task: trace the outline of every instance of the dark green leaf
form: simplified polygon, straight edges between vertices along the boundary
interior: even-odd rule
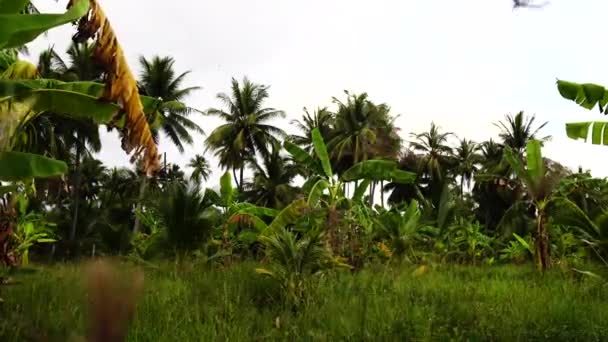
[[[0,152],[0,181],[14,181],[35,178],[39,178],[57,176],[64,174],[68,171],[66,163],[39,155],[17,152]]]

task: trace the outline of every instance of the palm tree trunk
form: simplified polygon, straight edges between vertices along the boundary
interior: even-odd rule
[[[241,192],[243,191],[244,173],[244,166],[245,168],[244,164],[240,169],[240,179],[239,188],[239,192]]]
[[[373,181],[371,184],[369,194],[369,206],[372,207],[373,207],[374,201],[374,197],[376,185],[376,181]]]
[[[70,234],[70,240],[73,241],[75,240],[77,223],[78,219],[79,199],[79,193],[81,173],[81,168],[80,159],[81,149],[80,142],[78,142],[76,148],[76,159],[75,172],[74,183],[72,186],[73,205],[74,207],[73,213],[72,224]]]
[[[139,191],[137,207],[136,208],[136,212],[140,212],[142,209],[142,203],[144,199],[145,193],[147,186],[147,176],[144,174],[142,178]],[[133,230],[133,237],[139,232],[141,223],[137,215],[136,214],[135,218]]]
[[[233,177],[235,182],[236,187],[239,188],[240,188],[239,184],[239,180],[238,180],[236,172],[236,168],[234,168],[232,169],[233,173]]]
[[[385,206],[384,193],[384,180],[380,181],[380,187],[381,205],[383,207]]]
[[[464,175],[461,175],[460,185],[461,195],[461,200],[463,200],[464,194],[463,190],[464,188]]]
[[[549,251],[549,238],[548,233],[546,228],[548,219],[544,210],[539,210],[538,214],[537,223],[536,242],[535,240],[536,253],[537,261],[539,270],[543,271],[547,270],[550,266]]]

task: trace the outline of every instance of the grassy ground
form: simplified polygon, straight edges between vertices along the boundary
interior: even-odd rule
[[[318,279],[305,304],[296,311],[286,308],[278,296],[279,290],[271,281],[254,273],[252,264],[242,264],[228,269],[208,269],[191,265],[178,268],[172,265],[164,266],[162,270],[145,271],[145,289],[129,332],[129,341],[215,341],[290,340],[348,341],[422,340],[515,341],[519,340],[596,341],[608,339],[608,288],[600,281],[589,278],[581,279],[558,270],[541,276],[528,266],[463,267],[441,266],[420,277],[412,277],[412,268],[371,269],[355,274],[341,272]],[[1,296],[5,301],[0,308],[0,341],[48,340],[65,341],[69,336],[86,334],[86,311],[82,281],[82,266],[60,266],[44,269],[34,274],[20,277],[23,283],[1,288]]]

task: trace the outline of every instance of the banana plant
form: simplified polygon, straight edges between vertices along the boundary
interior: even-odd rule
[[[384,238],[388,239],[388,244],[391,249],[391,254],[399,258],[406,257],[411,261],[415,261],[416,255],[414,248],[417,243],[427,244],[431,241],[434,234],[434,229],[421,222],[422,213],[419,207],[419,202],[413,199],[404,211],[394,208],[388,211],[381,213],[374,221],[379,230],[380,238]]]
[[[600,85],[588,83],[582,84],[560,80],[558,80],[557,85],[560,95],[564,98],[572,101],[584,108],[590,110],[597,107],[600,113],[606,115],[608,114],[608,90],[604,87]],[[589,121],[587,122],[575,122],[566,124],[566,132],[568,137],[575,140],[582,139],[587,141],[591,134],[591,143],[595,145],[608,145],[608,130],[604,130],[608,125],[608,121]]]
[[[411,183],[417,178],[415,174],[398,169],[397,162],[382,160],[368,160],[355,164],[339,177],[335,176],[332,169],[327,148],[319,129],[315,128],[311,133],[314,151],[313,156],[298,146],[288,141],[284,141],[284,147],[292,156],[295,161],[302,164],[312,175],[302,188],[307,194],[307,204],[312,208],[323,208],[327,210],[327,236],[333,249],[336,250],[338,243],[336,231],[339,224],[338,208],[342,203],[349,202],[361,205],[363,196],[372,181],[387,181],[399,183]],[[353,198],[349,199],[345,196],[344,189],[346,182],[360,182],[354,192]]]
[[[517,154],[510,148],[505,148],[504,157],[525,187],[526,197],[520,201],[515,203],[505,214],[507,217],[509,212],[519,207],[523,204],[534,208],[535,216],[535,225],[536,229],[534,238],[535,242],[535,257],[539,269],[543,271],[550,267],[550,260],[549,249],[550,245],[548,228],[549,224],[549,213],[550,205],[559,198],[555,190],[560,179],[555,175],[547,172],[541,151],[541,142],[537,140],[532,140],[528,142],[526,152],[526,166]]]

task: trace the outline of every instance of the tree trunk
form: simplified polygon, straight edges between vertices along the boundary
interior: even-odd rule
[[[236,170],[237,169],[233,167],[232,170],[234,181],[237,188],[241,188],[239,186],[239,181],[237,177]]]
[[[547,222],[548,220],[544,210],[539,210],[537,220],[537,228],[535,245],[536,249],[536,254],[537,262],[539,270],[543,271],[547,270],[550,266],[549,245],[549,238],[547,228]]]
[[[76,150],[76,159],[74,183],[72,186],[73,204],[74,206],[72,224],[70,234],[70,240],[74,242],[76,235],[76,230],[78,218],[79,200],[79,193],[81,173],[80,155],[81,153],[80,142],[77,143]]]
[[[374,202],[374,198],[376,183],[376,181],[372,181],[374,182],[371,182],[369,194],[369,206],[372,207],[373,207]]]
[[[245,168],[244,164],[240,169],[240,182],[238,186],[239,192],[241,192],[243,191],[244,173],[244,166]]]
[[[136,212],[138,212],[142,210],[142,203],[144,199],[145,193],[147,186],[147,176],[144,174],[141,181],[138,198],[138,202],[136,208]],[[139,232],[141,223],[137,215],[135,215],[135,218],[133,230],[133,237]]]
[[[381,202],[381,206],[383,207],[385,206],[384,191],[384,180],[380,181],[380,185],[381,189],[380,190]]]
[[[461,196],[461,200],[463,200],[464,196],[464,177],[465,176],[461,175],[460,186]]]

